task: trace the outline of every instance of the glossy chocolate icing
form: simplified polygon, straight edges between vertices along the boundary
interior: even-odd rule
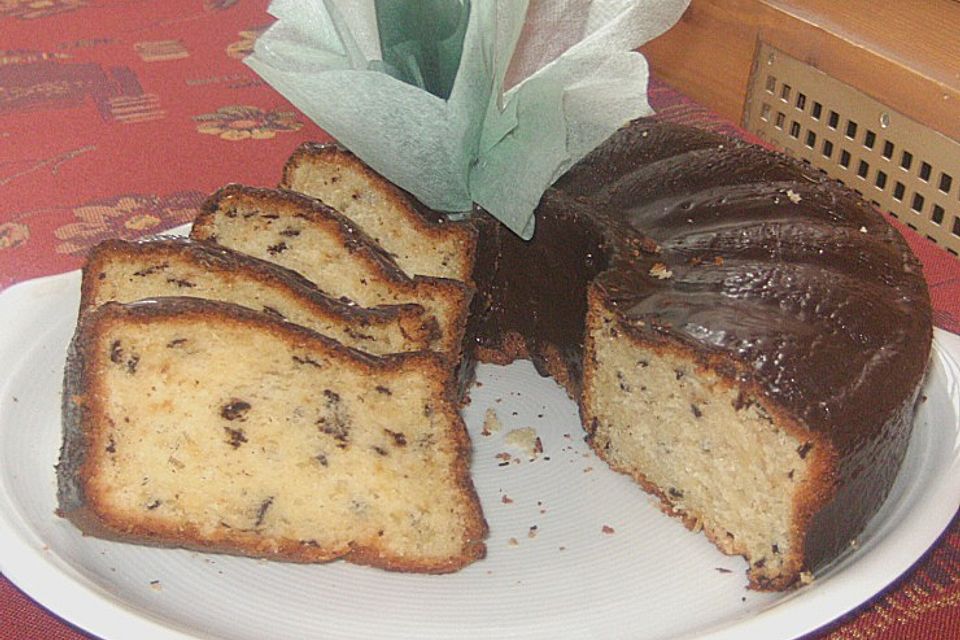
[[[488,218],[482,219],[475,306],[469,333],[481,355],[502,349],[504,335],[520,335],[535,363],[558,354],[569,373],[568,389],[575,398],[579,390],[587,287],[592,282],[627,330],[645,342],[680,345],[705,362],[725,362],[719,373],[758,392],[769,404],[781,408],[812,432],[823,435],[837,453],[836,494],[812,519],[805,541],[806,566],[813,570],[834,558],[856,536],[887,495],[907,446],[916,400],[928,363],[932,335],[930,301],[919,263],[898,233],[854,193],[799,162],[740,141],[678,125],[641,119],[625,127],[569,171],[540,201],[534,238],[525,243]]]

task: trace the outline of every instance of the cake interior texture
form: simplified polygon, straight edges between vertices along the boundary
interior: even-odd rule
[[[128,302],[163,296],[187,296],[228,302],[264,312],[314,330],[335,339],[345,345],[376,354],[396,353],[428,349],[432,333],[436,331],[435,322],[419,305],[395,305],[366,309],[326,296],[299,275],[271,264],[218,247],[186,239],[172,238],[134,243],[111,241],[98,245],[88,258],[84,274],[81,312],[109,301]]]
[[[757,397],[748,396],[685,353],[676,354],[624,338],[616,318],[606,313],[589,331],[588,354],[597,364],[586,369],[584,411],[592,445],[613,469],[634,477],[642,486],[660,497],[665,511],[680,515],[691,529],[702,530],[725,553],[742,555],[750,561],[750,578],[755,584],[776,585],[783,575],[797,576],[803,567],[802,540],[797,524],[810,516],[805,494],[814,490],[829,491],[829,486],[815,487],[823,479],[809,471],[816,465],[825,468],[818,458],[822,451],[802,435],[802,429],[788,429],[765,410]]]
[[[366,307],[388,304],[419,304],[437,320],[437,332],[431,348],[455,357],[460,351],[464,320],[473,290],[462,282],[444,278],[419,277],[411,278],[398,268],[391,258],[350,220],[316,201],[291,192],[235,187],[227,187],[209,199],[191,232],[192,237],[211,241],[234,250],[273,262],[301,274],[332,297],[342,297]]]
[[[198,301],[169,299],[148,305],[101,307],[86,318],[75,344],[73,389],[66,400],[79,415],[78,431],[67,437],[61,465],[61,511],[84,528],[107,527],[107,536],[300,561],[319,561],[342,557],[387,568],[440,572],[453,570],[482,555],[485,527],[467,470],[469,441],[451,394],[444,361],[430,353],[403,354],[377,360],[285,324]]]
[[[374,172],[350,152],[336,145],[320,145],[307,143],[298,148],[285,165],[281,186],[319,199],[351,219],[392,256],[404,272],[410,275],[438,276],[467,282],[471,279],[476,239],[469,225],[446,221],[432,212],[419,208],[409,196]]]

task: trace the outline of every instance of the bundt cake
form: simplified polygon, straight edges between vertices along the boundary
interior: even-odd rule
[[[417,303],[438,320],[441,336],[429,344],[444,355],[365,356],[258,312],[201,302],[104,307],[81,321],[65,396],[66,435],[61,470],[61,510],[90,531],[97,528],[86,505],[116,492],[134,523],[123,532],[139,535],[140,523],[181,508],[165,485],[142,489],[138,461],[91,481],[99,466],[127,465],[125,440],[164,415],[175,398],[137,377],[167,363],[194,396],[185,406],[208,429],[199,456],[267,455],[275,444],[310,443],[282,455],[283,483],[296,487],[302,468],[337,466],[351,482],[361,476],[378,487],[375,500],[345,502],[338,485],[322,484],[324,495],[290,508],[273,478],[258,473],[242,501],[233,494],[212,495],[231,516],[202,512],[204,545],[229,540],[227,547],[302,559],[321,559],[348,552],[363,561],[412,570],[448,570],[480,556],[483,529],[466,473],[466,436],[454,413],[451,371],[468,376],[474,361],[505,363],[528,357],[542,374],[554,376],[578,404],[588,443],[611,468],[631,476],[691,529],[703,531],[723,552],[745,556],[753,589],[785,589],[840,556],[884,502],[904,456],[932,344],[931,309],[921,267],[900,236],[860,197],[799,162],[740,141],[679,125],[639,119],[623,128],[562,176],[540,201],[533,240],[523,241],[480,209],[469,218],[477,241],[452,241],[460,256],[432,244],[409,216],[422,210],[343,150],[306,145],[286,165],[282,186],[303,189],[358,216],[352,221],[314,198],[283,190],[228,186],[209,198],[192,235],[296,270],[329,294],[367,305]],[[287,508],[306,519],[306,505],[325,505],[365,535],[270,532],[261,548],[257,535]],[[222,332],[250,369],[238,388],[235,371],[196,374],[179,350],[179,339],[209,355],[206,338]],[[383,518],[398,472],[404,483],[447,486],[435,505],[419,499]],[[338,412],[348,398],[350,415],[377,416],[361,442],[340,448]],[[225,415],[239,414],[253,425],[255,399],[277,403],[263,431],[242,430]],[[418,537],[425,526],[439,538],[450,525],[442,560],[411,562],[428,544]],[[294,424],[306,415],[324,419],[286,436],[274,435],[277,416]],[[165,442],[174,461],[197,442],[183,435]],[[427,454],[438,445],[440,460],[415,459],[409,466],[392,467],[402,454]],[[107,391],[129,403],[117,414],[96,399]],[[434,270],[463,262],[474,264],[471,274]],[[344,361],[343,374],[310,362]],[[271,370],[285,378],[274,386]],[[91,436],[77,435],[87,423]]]
[[[416,304],[364,308],[325,295],[299,274],[270,263],[206,242],[177,237],[169,237],[135,242],[108,239],[95,247],[87,257],[82,276],[80,314],[108,301],[127,302],[163,296],[186,296],[230,302],[261,311],[314,330],[335,339],[345,345],[375,354],[428,350],[430,338],[438,331],[436,320]]]
[[[410,277],[399,268],[390,256],[352,221],[318,200],[291,191],[255,188],[230,184],[216,192],[204,204],[192,227],[191,238],[210,241],[242,253],[273,262],[301,274],[330,296],[343,297],[362,306],[418,303],[437,319],[439,330],[430,347],[454,360],[458,358],[467,314],[474,289],[463,282],[450,279],[424,276]]]
[[[113,539],[306,562],[340,559],[397,570],[447,573],[483,556],[486,527],[468,470],[469,440],[460,417],[448,361],[431,351],[376,357],[350,349],[307,329],[237,305],[191,298],[165,298],[129,304],[107,303],[82,314],[66,365],[64,404],[64,442],[58,467],[59,511],[87,533]]]
[[[542,372],[556,376],[578,402],[589,444],[614,469],[632,476],[690,528],[702,529],[722,551],[746,556],[753,588],[782,589],[836,558],[854,540],[888,494],[906,449],[919,392],[928,363],[932,336],[930,303],[919,263],[898,233],[860,198],[806,166],[752,145],[682,126],[641,119],[622,129],[562,177],[540,202],[534,239],[525,243],[492,220],[480,217],[481,235],[475,279],[479,290],[467,337],[478,359],[501,362],[529,356]]]

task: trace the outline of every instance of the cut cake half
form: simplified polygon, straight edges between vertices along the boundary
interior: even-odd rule
[[[438,353],[422,352],[376,357],[353,350],[309,330],[236,305],[192,298],[164,298],[129,304],[107,303],[82,316],[71,347],[65,374],[63,447],[57,469],[59,512],[86,533],[111,539],[300,562],[320,562],[338,558],[388,569],[421,572],[451,572],[483,556],[486,527],[469,474],[469,438],[460,417],[448,365]]]

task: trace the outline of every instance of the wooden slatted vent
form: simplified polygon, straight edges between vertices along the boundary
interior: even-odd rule
[[[954,256],[960,256],[960,143],[898,113],[851,87],[765,44],[761,44],[758,51],[745,114],[745,127],[775,147],[810,164],[854,189],[881,210],[897,218],[919,234],[940,245]]]

